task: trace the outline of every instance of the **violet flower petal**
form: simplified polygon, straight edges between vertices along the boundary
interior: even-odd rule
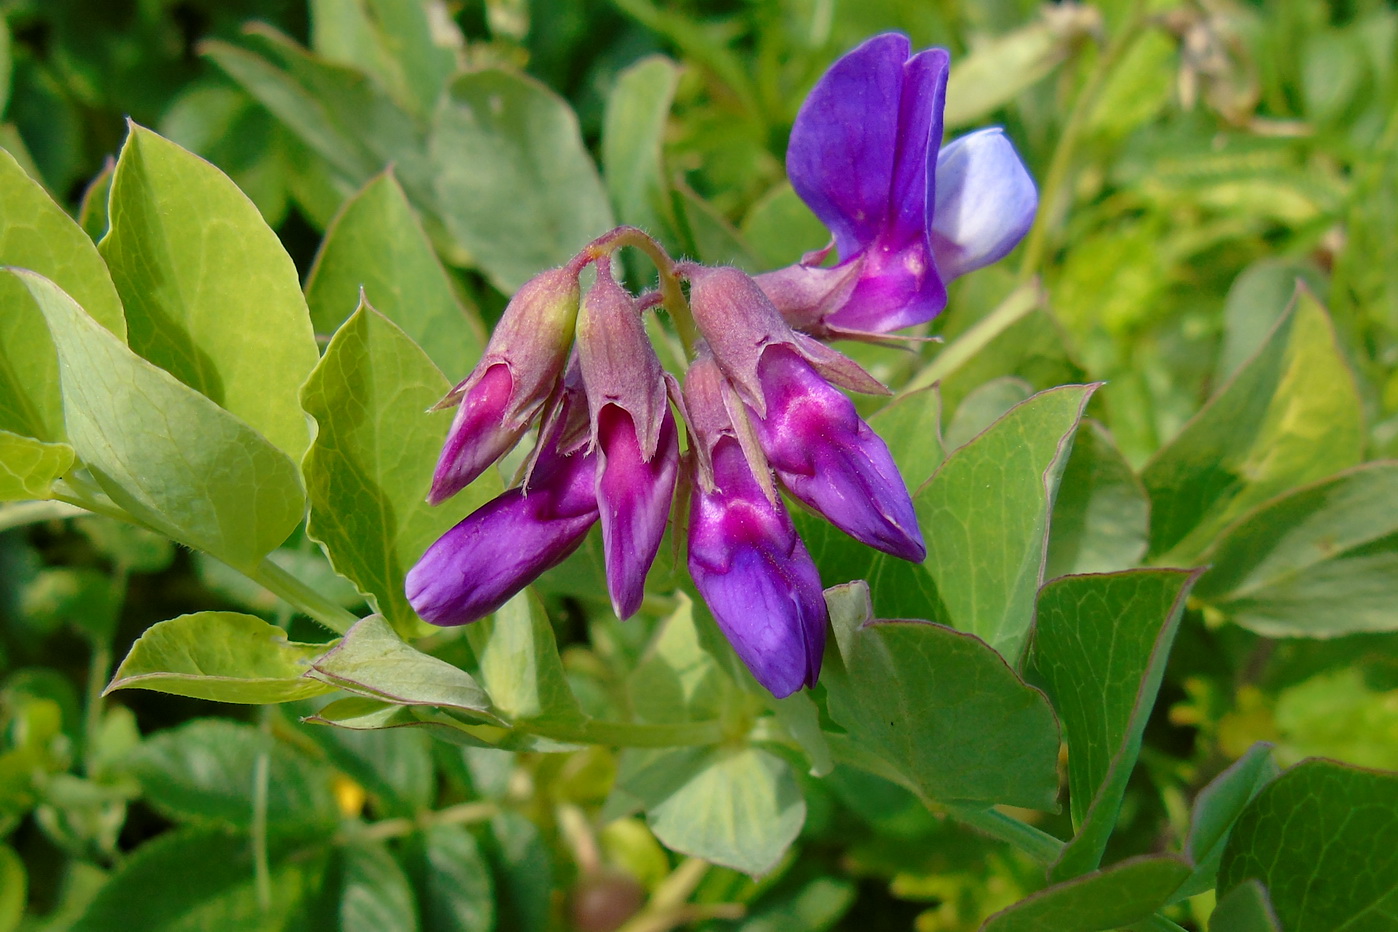
[[[1018,243],[1032,226],[1038,202],[1037,188],[1019,156],[1000,128],[991,127],[960,137],[941,149],[936,166],[936,195],[931,234],[933,253],[939,272],[948,281],[1004,258]]]
[[[438,504],[464,488],[513,447],[528,427],[528,422],[512,423],[507,417],[513,394],[513,381],[508,364],[498,363],[487,369],[461,399],[436,466],[427,500],[432,505]]]
[[[689,534],[689,569],[698,589],[727,639],[759,683],[779,699],[816,682],[820,673],[828,617],[818,572],[782,504],[769,502],[752,473],[735,438],[724,437],[712,452],[717,488],[707,493],[698,482],[694,485]]]
[[[445,626],[466,624],[493,612],[540,575],[576,550],[598,518],[595,489],[596,456],[579,452],[565,457],[549,450],[536,465],[528,494],[518,488],[509,490],[475,511],[435,542],[407,574],[405,590],[412,608],[428,623]]]
[[[774,346],[764,354],[760,371],[767,402],[767,418],[754,418],[762,448],[784,487],[798,500],[862,543],[904,559],[920,563],[927,555],[911,497],[885,442],[859,417],[850,399],[823,379],[806,361],[784,347]]]
[[[678,432],[672,412],[664,409],[656,452],[647,463],[630,413],[610,403],[598,413],[598,436],[599,464],[596,481],[596,495],[599,506],[608,589],[616,615],[624,620],[639,610],[643,599],[646,575],[659,550],[665,530],[678,474]]]

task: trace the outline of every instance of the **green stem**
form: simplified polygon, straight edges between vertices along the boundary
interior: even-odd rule
[[[359,619],[353,614],[304,583],[276,564],[269,558],[264,558],[257,568],[246,575],[308,616],[343,635]]]
[[[1010,327],[1042,305],[1038,281],[1029,281],[1016,288],[992,311],[940,351],[936,357],[912,378],[899,394],[904,395],[930,386],[954,372]]]
[[[62,501],[27,501],[0,506],[0,533],[15,528],[32,524],[78,516],[88,513],[86,508]]]
[[[474,801],[459,804],[443,809],[424,812],[413,818],[392,818],[374,822],[346,835],[338,841],[342,843],[352,840],[373,840],[380,841],[408,836],[435,826],[471,824],[488,820],[500,812],[499,806],[492,802]]]
[[[1059,858],[1065,843],[1058,838],[993,808],[983,809],[961,806],[946,806],[948,817],[963,824],[1014,846],[1042,864],[1052,864]]]
[[[566,743],[594,744],[615,747],[655,748],[718,745],[727,737],[721,721],[713,720],[687,723],[657,724],[595,720],[588,720],[578,724],[520,723],[514,726],[518,731]]]
[[[629,246],[644,252],[657,269],[662,305],[675,323],[675,327],[688,355],[692,358],[699,338],[698,331],[675,269],[674,261],[656,240],[638,228],[631,226],[620,226],[598,238],[583,250],[583,254],[593,259],[609,256],[618,249]]]
[[[268,836],[268,812],[270,785],[270,753],[264,749],[257,754],[254,765],[252,792],[252,817],[250,831],[250,842],[253,853],[255,888],[259,906],[264,913],[271,909],[272,901]],[[264,716],[262,726],[266,730],[269,723]]]
[[[1145,920],[1128,927],[1134,932],[1188,932],[1184,928],[1171,920],[1157,913]]]
[[[1142,0],[1136,0],[1123,26],[1103,51],[1092,73],[1074,101],[1073,108],[1059,138],[1040,195],[1041,210],[1026,240],[1019,270],[1020,279],[1027,282],[1039,271],[1047,246],[1048,228],[1055,222],[1056,206],[1061,198],[1089,116],[1115,66],[1143,31],[1145,4]]]

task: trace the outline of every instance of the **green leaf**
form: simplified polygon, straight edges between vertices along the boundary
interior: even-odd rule
[[[325,651],[325,645],[288,642],[284,630],[253,616],[229,612],[199,612],[156,623],[141,635],[120,665],[106,691],[137,687],[178,695],[224,702],[262,704],[306,698],[331,691],[331,687],[304,677],[313,659]]]
[[[1280,772],[1272,758],[1272,746],[1259,741],[1203,789],[1195,799],[1185,851],[1196,866],[1192,876],[1175,894],[1173,899],[1182,899],[1214,888],[1223,850],[1236,819],[1248,802]]]
[[[176,728],[164,730],[142,742],[126,759],[127,766],[140,782],[148,803],[170,818],[218,824],[246,831],[253,825],[258,768],[268,766],[266,806],[268,825],[273,832],[317,833],[332,830],[340,818],[331,791],[332,770],[254,726],[220,719],[196,719]],[[258,764],[264,755],[267,764]]]
[[[1224,332],[1215,376],[1221,382],[1236,371],[1262,347],[1281,316],[1285,314],[1299,281],[1318,295],[1326,283],[1325,277],[1310,262],[1267,256],[1252,263],[1239,273],[1228,290],[1224,308]]]
[[[490,870],[473,835],[464,827],[456,825],[435,825],[409,839],[406,854],[409,874],[415,885],[423,928],[435,932],[487,932],[495,927],[495,893]]]
[[[456,67],[457,51],[463,38],[439,0],[406,4],[392,0],[315,0],[311,3],[312,45],[318,52],[334,62],[368,69],[404,106],[417,113],[429,113]]]
[[[1015,406],[1027,400],[1033,393],[1031,386],[1022,379],[1012,376],[1003,376],[984,383],[971,390],[960,402],[944,432],[943,445],[946,450],[956,450],[972,440]]]
[[[120,340],[98,324],[54,284],[29,272],[11,272],[33,295],[47,319],[58,350],[67,429],[72,446],[108,496],[137,519],[190,546],[206,551],[238,569],[249,570],[285,539],[301,520],[304,504],[299,473],[290,459],[244,422],[131,352]]]
[[[308,534],[323,545],[336,571],[350,579],[398,630],[408,636],[423,627],[404,596],[404,575],[429,546],[462,516],[500,491],[499,478],[493,471],[463,494],[461,503],[435,509],[424,502],[433,468],[451,418],[423,413],[450,389],[445,377],[401,329],[364,303],[336,334],[302,391],[303,408],[317,421],[318,433],[302,465],[311,505]]]
[[[315,330],[326,335],[336,331],[364,298],[429,353],[440,369],[454,377],[463,377],[478,360],[485,342],[484,328],[475,312],[464,308],[393,173],[380,174],[342,207],[327,232],[306,285],[306,296]]]
[[[681,604],[658,628],[644,656],[626,680],[632,706],[640,720],[652,722],[677,722],[710,720],[720,717],[725,701],[736,687],[711,654],[704,649],[695,624],[693,603],[681,593]]]
[[[645,808],[649,825],[657,838],[670,849],[758,876],[773,871],[805,821],[806,807],[791,770],[783,760],[757,747],[665,750],[646,757],[642,767],[618,777],[618,786]]]
[[[589,242],[614,224],[605,191],[581,139],[576,117],[567,103],[535,80],[509,71],[487,69],[461,75],[452,84],[437,114],[428,150],[436,176],[436,199],[446,228],[498,288],[509,295],[542,270],[563,264]]]
[[[494,870],[497,915],[496,928],[504,932],[542,932],[552,927],[550,906],[554,872],[550,849],[535,824],[519,813],[505,810],[491,820],[487,846]]]
[[[956,61],[948,83],[944,121],[948,128],[966,126],[983,120],[987,115],[1008,103],[1054,70],[1056,66],[1066,59],[1083,36],[1099,26],[1097,18],[1085,10],[1075,16],[1042,16],[1039,20],[977,44],[969,54]]]
[[[1112,572],[1131,568],[1144,556],[1148,543],[1149,501],[1142,485],[1104,427],[1089,419],[1078,433],[1061,480],[1052,512],[1046,578],[1072,574]]]
[[[30,178],[10,154],[0,149],[0,265],[28,269],[49,278],[72,295],[105,327],[124,339],[126,327],[120,300],[104,262],[90,239],[38,183]],[[22,284],[9,277],[0,278],[0,428],[51,442],[65,439],[59,385],[58,367],[48,329]]]
[[[1398,773],[1360,770],[1322,759],[1311,759],[1291,768],[1257,794],[1240,816],[1226,845],[1219,873],[1219,895],[1223,896],[1248,879],[1260,880],[1270,893],[1276,916],[1286,932],[1324,932],[1392,929],[1398,924],[1398,847],[1391,842],[1398,836]]]
[[[1323,756],[1362,766],[1398,771],[1398,689],[1376,690],[1367,684],[1365,672],[1359,667],[1352,666],[1326,672],[1284,689],[1276,696],[1273,720],[1281,738],[1279,752],[1288,763],[1307,756]]]
[[[0,501],[17,501],[35,499],[49,499],[52,495],[52,483],[65,474],[72,467],[74,456],[73,447],[63,443],[48,443],[0,429]]]
[[[1302,288],[1261,349],[1232,377],[1182,431],[1148,463],[1142,475],[1152,505],[1151,554],[1160,564],[1194,563],[1223,528],[1254,507],[1288,489],[1325,477],[1360,462],[1364,443],[1363,414],[1356,386],[1337,342],[1327,313],[1310,292]]]
[[[479,670],[493,708],[510,721],[573,722],[582,719],[582,712],[565,677],[554,634],[543,606],[532,592],[527,589],[511,599],[490,617],[468,626],[467,636],[478,657]]]
[[[942,408],[939,390],[933,387],[897,396],[867,419],[870,425],[887,444],[905,482],[910,490],[920,489],[944,460],[944,445],[941,439],[941,424]]]
[[[299,387],[318,360],[314,337],[294,264],[250,200],[217,168],[149,130],[133,124],[117,164],[111,195],[111,228],[100,247],[127,308],[130,344],[136,352],[247,422],[288,455],[299,458],[311,439],[297,401]]]
[[[1058,790],[1057,762],[1059,742],[1057,722],[1044,694],[1025,684],[1003,658],[976,637],[930,622],[873,620],[865,585],[856,583],[827,591],[838,656],[827,656],[824,679],[831,717],[860,745],[876,753],[894,767],[912,789],[931,802],[1000,803],[1049,810],[1055,809]]]
[[[1257,880],[1247,880],[1219,899],[1210,919],[1209,929],[1213,932],[1282,932],[1282,928],[1275,915],[1265,888]]]
[[[917,494],[915,502],[929,551],[925,565],[948,615],[934,619],[978,636],[1016,665],[1023,653],[1033,619],[1034,595],[1043,577],[1050,508],[1084,408],[1095,386],[1069,386],[1042,392],[1014,408],[974,440],[951,455]]]
[[[6,844],[0,844],[0,932],[13,932],[20,924],[25,915],[28,896],[28,876],[24,863],[12,847]],[[6,31],[4,25],[0,22],[0,35]],[[3,96],[0,96],[0,108],[3,108]]]
[[[1012,906],[993,915],[981,927],[980,932],[1103,932],[1146,920],[1165,902],[1189,873],[1189,865],[1181,859],[1167,856],[1145,856],[1126,860],[1106,868],[1045,889]]]
[[[680,69],[675,63],[661,56],[650,56],[635,63],[620,73],[607,100],[602,136],[602,161],[608,195],[617,220],[621,223],[637,226],[658,236],[667,248],[677,247],[676,224],[669,183],[664,171],[662,144],[671,106],[678,83]]]
[[[677,208],[681,217],[679,222],[692,246],[692,253],[705,263],[712,265],[733,265],[753,274],[761,269],[760,262],[740,233],[721,212],[681,181],[677,180]]]
[[[315,742],[335,766],[352,778],[377,799],[377,810],[389,815],[409,817],[431,806],[436,790],[430,743],[427,735],[408,729],[353,730],[342,728],[307,728],[304,733]],[[374,703],[362,697],[352,697],[338,702]],[[396,712],[404,709],[399,706],[388,706]]]
[[[356,623],[336,646],[315,660],[307,675],[346,690],[396,704],[440,706],[459,710],[491,720],[489,697],[469,674],[447,662],[418,651],[403,642],[380,616],[369,616]]]
[[[336,858],[332,861],[330,882],[338,896],[335,928],[341,932],[416,932],[419,928],[417,911],[412,889],[407,877],[395,858],[381,842],[347,845],[338,849]]]
[[[75,932],[110,932],[114,929],[139,929],[145,932],[205,932],[216,929],[255,929],[259,932],[287,932],[307,928],[298,908],[319,886],[326,862],[324,854],[291,848],[276,851],[269,866],[267,909],[260,905],[252,858],[252,846],[245,837],[205,828],[187,828],[165,833],[126,856],[71,929]]]
[[[754,203],[742,220],[740,232],[759,258],[761,269],[773,269],[797,263],[806,253],[822,249],[830,240],[830,233],[794,190],[788,181],[782,180]]]
[[[1269,637],[1332,637],[1359,632],[1398,630],[1398,514],[1392,506],[1398,498],[1398,461],[1369,463],[1279,497],[1246,514],[1224,532],[1207,555],[1213,567],[1200,582],[1197,595],[1238,624]]]
[[[1061,880],[1091,871],[1099,865],[1140,750],[1145,726],[1159,690],[1171,646],[1183,612],[1186,597],[1199,571],[1169,570],[1138,570],[1105,575],[1065,577],[1045,584],[1038,601],[1035,662],[1063,723],[1068,748],[1071,812],[1077,833],[1050,872],[1051,879]]]

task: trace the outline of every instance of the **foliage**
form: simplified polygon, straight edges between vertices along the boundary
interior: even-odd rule
[[[1380,1],[1177,2],[860,4],[378,0],[97,3],[88,0],[0,1],[0,447],[0,932],[16,929],[717,930],[1397,929],[1398,713],[1398,367],[1398,10]],[[1040,183],[1037,225],[1007,261],[953,283],[947,309],[909,350],[858,344],[848,351],[895,392],[857,402],[908,480],[928,551],[922,565],[886,558],[805,513],[794,516],[825,583],[834,628],[819,686],[776,701],[739,664],[685,575],[679,548],[662,547],[640,614],[622,624],[611,612],[597,537],[487,619],[463,628],[431,629],[404,598],[404,575],[431,541],[502,488],[518,457],[440,507],[423,503],[450,414],[424,412],[473,366],[510,294],[617,223],[640,225],[671,253],[758,271],[794,262],[828,236],[786,182],[781,159],[799,102],[831,60],[886,29],[952,50],[948,134],[1000,122]],[[676,333],[653,321],[655,342],[684,358]],[[628,283],[642,286],[653,268],[627,255]]]

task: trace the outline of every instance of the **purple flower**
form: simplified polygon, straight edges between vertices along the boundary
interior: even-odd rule
[[[562,452],[563,440],[573,432],[568,430],[569,412],[565,410],[540,448],[526,486],[511,489],[479,508],[437,540],[407,574],[405,590],[410,604],[420,617],[432,624],[448,626],[470,623],[496,610],[540,574],[561,562],[576,549],[599,518],[595,491],[597,457],[581,449],[570,453]]]
[[[832,232],[840,263],[829,269],[806,263],[762,275],[760,282],[792,325],[823,335],[881,334],[929,320],[946,306],[946,281],[1003,257],[1028,230],[1038,201],[1033,184],[1012,146],[998,130],[982,131],[955,141],[939,154],[949,57],[945,50],[931,49],[913,55],[906,36],[888,33],[870,39],[838,60],[819,81],[797,115],[788,146],[787,171],[795,190]]]
[[[641,607],[646,575],[662,543],[678,474],[678,430],[669,406],[662,368],[649,341],[636,301],[612,279],[607,261],[597,265],[597,280],[584,300],[578,324],[578,346],[582,377],[590,404],[593,443],[600,453],[596,481],[609,593],[618,618],[627,619]]]
[[[819,575],[779,498],[769,497],[754,472],[731,426],[727,426],[722,375],[711,358],[702,357],[690,368],[685,385],[686,405],[691,414],[696,443],[703,446],[707,470],[701,468],[692,490],[688,543],[690,574],[723,633],[760,684],[779,698],[816,683],[820,673],[828,616]]]
[[[851,401],[813,370],[808,362],[784,347],[775,347],[764,353],[758,373],[765,392],[767,416],[754,418],[761,446],[783,486],[797,499],[860,542],[906,560],[920,562],[927,556],[914,507],[904,482],[884,441],[859,417]]]
[[[435,470],[427,501],[437,505],[468,485],[516,444],[559,383],[572,339],[579,304],[578,267],[571,266],[544,272],[527,282],[509,303],[476,368],[437,405],[437,409],[459,405]]]

